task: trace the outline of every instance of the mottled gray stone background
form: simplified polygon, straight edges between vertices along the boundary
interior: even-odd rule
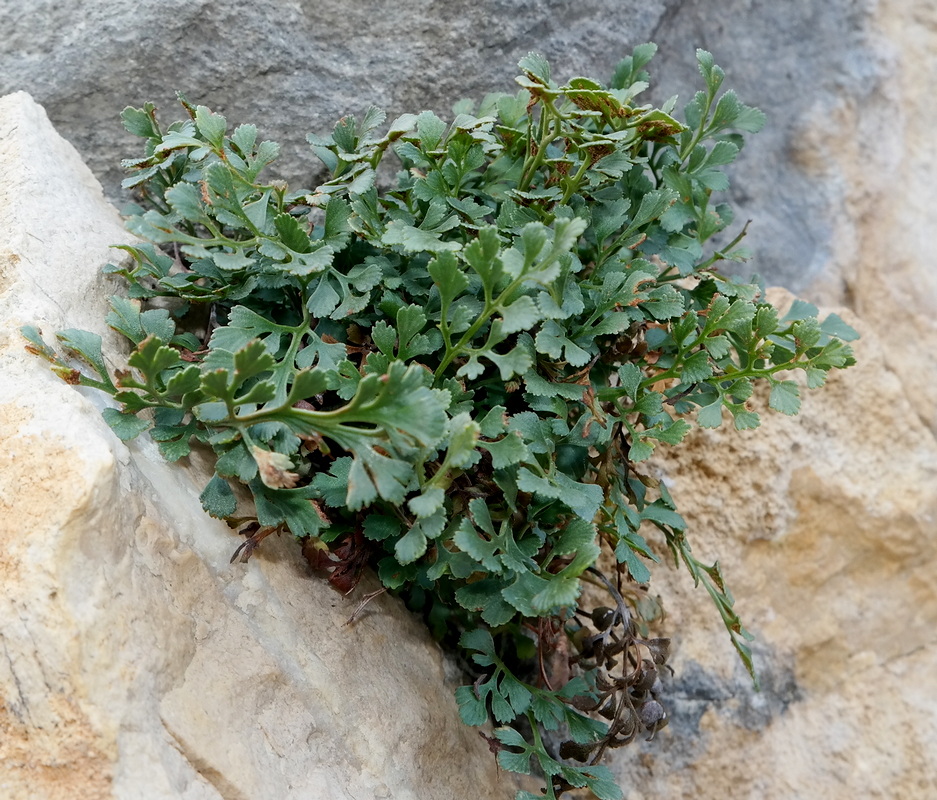
[[[694,55],[697,46],[711,50],[743,100],[768,112],[768,128],[752,141],[735,171],[733,195],[741,219],[754,218],[748,242],[757,255],[750,268],[796,291],[810,284],[828,258],[831,209],[838,201],[836,185],[817,186],[796,166],[797,136],[803,115],[821,113],[833,95],[861,97],[875,85],[880,65],[864,29],[871,0],[803,0],[787,4],[772,0],[525,0],[357,0],[226,0],[0,0],[0,94],[23,89],[44,105],[57,129],[77,147],[114,200],[121,201],[119,158],[137,156],[135,141],[121,129],[117,115],[125,105],[154,101],[167,121],[175,117],[174,91],[225,114],[231,122],[253,122],[283,147],[280,175],[300,185],[314,181],[317,164],[304,144],[306,132],[327,130],[337,117],[379,104],[391,115],[428,108],[447,116],[452,103],[464,96],[479,97],[492,90],[512,90],[517,60],[531,49],[545,53],[561,81],[578,73],[607,79],[618,60],[640,42],[655,40],[662,48],[651,69],[658,101],[676,93],[688,99],[698,86]]]

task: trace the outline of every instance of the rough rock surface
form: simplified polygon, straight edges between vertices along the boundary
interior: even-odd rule
[[[937,434],[937,270],[934,265],[933,239],[937,201],[937,107],[932,100],[937,87],[937,1],[904,4],[901,0],[883,0],[871,20],[883,65],[878,79],[864,97],[842,96],[821,115],[819,108],[811,117],[797,158],[814,181],[837,188],[841,200],[832,207],[831,256],[824,272],[817,276],[813,294],[827,302],[848,303],[881,334],[887,366],[899,376],[916,413]],[[830,123],[839,134],[829,136]]]
[[[768,413],[757,432],[708,431],[656,463],[690,522],[699,554],[720,559],[746,625],[754,632],[763,692],[753,694],[703,590],[694,590],[683,573],[655,572],[674,642],[671,725],[656,741],[616,755],[628,800],[685,798],[932,798],[937,796],[937,595],[934,584],[937,531],[937,274],[930,240],[937,225],[936,0],[804,0],[795,4],[696,0],[553,2],[484,1],[245,2],[0,2],[0,92],[28,89],[81,151],[111,197],[119,197],[117,161],[136,146],[116,122],[121,107],[153,99],[169,118],[175,88],[239,121],[254,121],[285,146],[281,174],[303,184],[315,177],[302,137],[374,102],[392,114],[427,107],[444,113],[455,99],[510,86],[516,60],[532,48],[546,53],[559,76],[607,73],[630,46],[650,38],[662,47],[653,69],[659,99],[695,88],[694,47],[709,48],[742,98],[768,112],[768,129],[752,139],[735,171],[732,201],[751,227],[755,270],[817,302],[852,309],[860,364],[809,395],[795,420]],[[349,611],[333,593],[305,579],[280,543],[241,573],[226,567],[232,535],[201,515],[195,495],[201,478],[163,469],[144,443],[126,449],[112,438],[90,402],[26,358],[7,330],[37,319],[48,329],[100,326],[100,298],[109,292],[95,270],[124,232],[74,153],[57,142],[43,162],[32,138],[48,124],[23,97],[2,102],[0,160],[42,167],[38,186],[29,169],[5,170],[0,190],[0,558],[1,620],[0,797],[289,797],[327,779],[345,797],[409,797],[483,796],[495,780],[479,737],[461,732],[448,694],[438,658],[399,608],[378,602],[352,635],[333,637]],[[359,717],[377,703],[336,688],[310,652],[355,688],[374,673],[356,659],[381,637],[413,643],[415,665],[380,663],[386,694],[436,715],[429,745],[393,716]],[[466,752],[464,770],[436,775],[452,751]],[[105,519],[117,520],[122,534],[100,532]],[[10,110],[26,115],[15,132]],[[509,796],[503,780],[491,797]]]
[[[122,445],[103,423],[93,398],[64,384],[24,350],[18,326],[37,323],[49,334],[66,326],[100,330],[110,291],[98,268],[114,255],[107,247],[128,237],[93,176],[28,95],[21,93],[0,98],[0,333],[0,797],[5,800],[180,799],[191,800],[347,800],[491,797],[510,793],[480,737],[461,724],[440,653],[421,624],[395,602],[377,597],[354,627],[342,627],[356,606],[304,571],[286,542],[272,541],[246,565],[227,564],[237,540],[225,525],[204,516],[197,495],[208,474],[194,462],[184,471],[168,466],[148,440]]]
[[[658,569],[653,589],[664,597],[665,629],[679,632],[673,644],[675,676],[668,687],[674,717],[656,747],[622,754],[619,769],[631,800],[654,797],[743,798],[912,798],[920,800],[937,796],[937,531],[937,439],[919,420],[899,379],[889,370],[881,342],[872,327],[843,310],[839,312],[863,334],[856,346],[859,365],[832,377],[824,389],[806,392],[802,413],[794,419],[768,411],[766,396],[752,401],[764,421],[758,431],[736,432],[730,426],[696,433],[686,445],[660,456],[654,464],[687,519],[698,558],[719,559],[745,625],[757,636],[754,648],[762,690],[754,692],[703,589],[694,589],[686,573]],[[773,300],[779,306],[791,298],[778,291]]]
[[[47,108],[58,130],[75,143],[113,196],[121,176],[117,163],[135,143],[119,126],[118,115],[124,106],[152,100],[169,115],[177,113],[176,90],[241,122],[253,122],[285,148],[280,167],[287,178],[305,181],[319,163],[310,157],[305,134],[330,129],[339,117],[378,105],[394,115],[429,108],[446,113],[463,96],[480,98],[489,91],[512,90],[517,60],[534,48],[546,53],[565,76],[596,67],[608,74],[629,46],[646,40],[667,5],[661,0],[559,0],[454,0],[403,0],[390,4],[376,0],[271,0],[267,2],[195,0],[63,0],[39,0],[28,4],[0,3],[0,26],[7,34],[0,53],[0,93],[25,89]]]

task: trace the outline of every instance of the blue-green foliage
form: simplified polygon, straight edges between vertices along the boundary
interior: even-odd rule
[[[259,177],[279,151],[249,124],[231,130],[224,117],[182,101],[189,118],[162,129],[152,105],[123,112],[125,128],[145,141],[145,156],[125,163],[144,207],[127,225],[147,243],[123,247],[130,265],[107,268],[129,280],[131,299],[115,298],[107,322],[133,345],[127,371],[108,375],[99,338],[76,330],[57,334],[63,347],[82,358],[95,375],[72,369],[29,328],[30,348],[49,359],[66,379],[108,391],[122,407],[105,413],[118,436],[128,440],[148,429],[169,461],[185,457],[194,439],[215,449],[218,469],[201,496],[207,512],[221,518],[236,514],[235,482],[252,492],[258,524],[333,543],[356,531],[386,585],[430,598],[430,618],[457,627],[482,676],[457,694],[466,723],[530,721],[532,742],[510,727],[496,730],[501,767],[529,773],[532,759],[547,778],[547,796],[588,785],[600,799],[622,796],[603,766],[575,767],[549,754],[539,732],[564,729],[575,747],[616,746],[631,712],[616,710],[617,733],[578,710],[603,695],[595,681],[605,667],[581,650],[580,675],[551,690],[513,673],[491,634],[545,647],[532,620],[558,620],[559,636],[572,635],[584,577],[606,546],[633,582],[647,583],[655,557],[645,537],[658,536],[712,596],[748,669],[752,657],[718,568],[696,561],[685,538],[685,524],[665,489],[635,469],[661,443],[677,446],[694,426],[758,427],[752,400],[755,384],[768,384],[772,410],[796,414],[801,392],[790,371],[805,370],[809,387],[822,385],[830,369],[850,366],[852,330],[836,317],[818,322],[815,309],[800,303],[781,321],[758,285],[727,278],[719,266],[747,258],[736,237],[719,236],[734,220],[730,208],[712,197],[729,186],[724,170],[765,118],[721,88],[723,73],[703,50],[697,54],[705,85],[676,118],[672,106],[638,105],[654,45],[643,45],[620,64],[609,87],[584,77],[557,84],[545,59],[533,53],[522,60],[517,94],[492,94],[446,121],[429,112],[405,115],[384,128],[384,114],[372,108],[361,121],[345,116],[329,135],[308,138],[331,177],[311,192]],[[376,168],[391,153],[401,164],[393,187],[381,189]],[[147,306],[156,298],[170,298],[172,312]],[[622,608],[616,622],[632,636]],[[626,649],[625,663],[643,663]]]

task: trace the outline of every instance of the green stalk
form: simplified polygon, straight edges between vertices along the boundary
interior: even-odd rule
[[[538,723],[535,716],[532,711],[527,711],[527,716],[530,723],[534,741],[535,749],[543,753],[546,753]],[[545,797],[549,800],[556,800],[556,795],[553,786],[552,776],[546,776],[546,793]]]

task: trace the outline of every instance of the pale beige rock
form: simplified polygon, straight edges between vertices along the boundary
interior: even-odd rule
[[[933,102],[937,86],[937,1],[907,2],[903,0],[885,0],[874,5],[875,13],[869,20],[870,40],[880,55],[882,74],[868,85],[868,92],[859,98],[843,97],[837,108],[815,108],[811,122],[794,145],[794,157],[814,179],[839,188],[843,202],[833,211],[834,231],[830,261],[811,293],[825,303],[847,303],[880,333],[888,367],[901,378],[913,408],[932,431],[937,432],[937,281],[933,242],[937,221],[937,105]]]
[[[757,637],[755,653],[764,691],[752,692],[713,607],[684,573],[658,568],[653,586],[664,598],[666,631],[675,631],[671,703],[677,716],[656,744],[622,755],[616,765],[633,799],[663,797],[851,800],[856,797],[925,800],[937,796],[937,499],[937,441],[918,416],[875,331],[852,313],[839,311],[863,336],[855,345],[859,365],[832,377],[825,388],[806,392],[801,416],[788,418],[769,411],[764,395],[751,401],[764,420],[757,431],[737,432],[730,425],[693,434],[686,446],[661,454],[654,464],[687,519],[698,558],[719,559],[745,624]],[[791,298],[776,291],[774,301],[782,305]]]
[[[144,439],[126,446],[113,436],[99,415],[100,398],[65,385],[24,349],[18,326],[38,323],[48,337],[63,326],[102,330],[109,286],[98,270],[128,236],[75,151],[55,133],[41,108],[22,92],[0,99],[0,425],[0,793],[4,800],[181,799],[190,800],[347,800],[499,797],[512,795],[510,782],[499,777],[483,740],[461,723],[441,655],[423,627],[395,601],[378,597],[354,626],[343,626],[356,605],[307,574],[287,541],[268,541],[247,565],[228,565],[238,540],[226,526],[204,515],[197,496],[208,475],[202,464],[180,469],[164,464],[152,442]]]

